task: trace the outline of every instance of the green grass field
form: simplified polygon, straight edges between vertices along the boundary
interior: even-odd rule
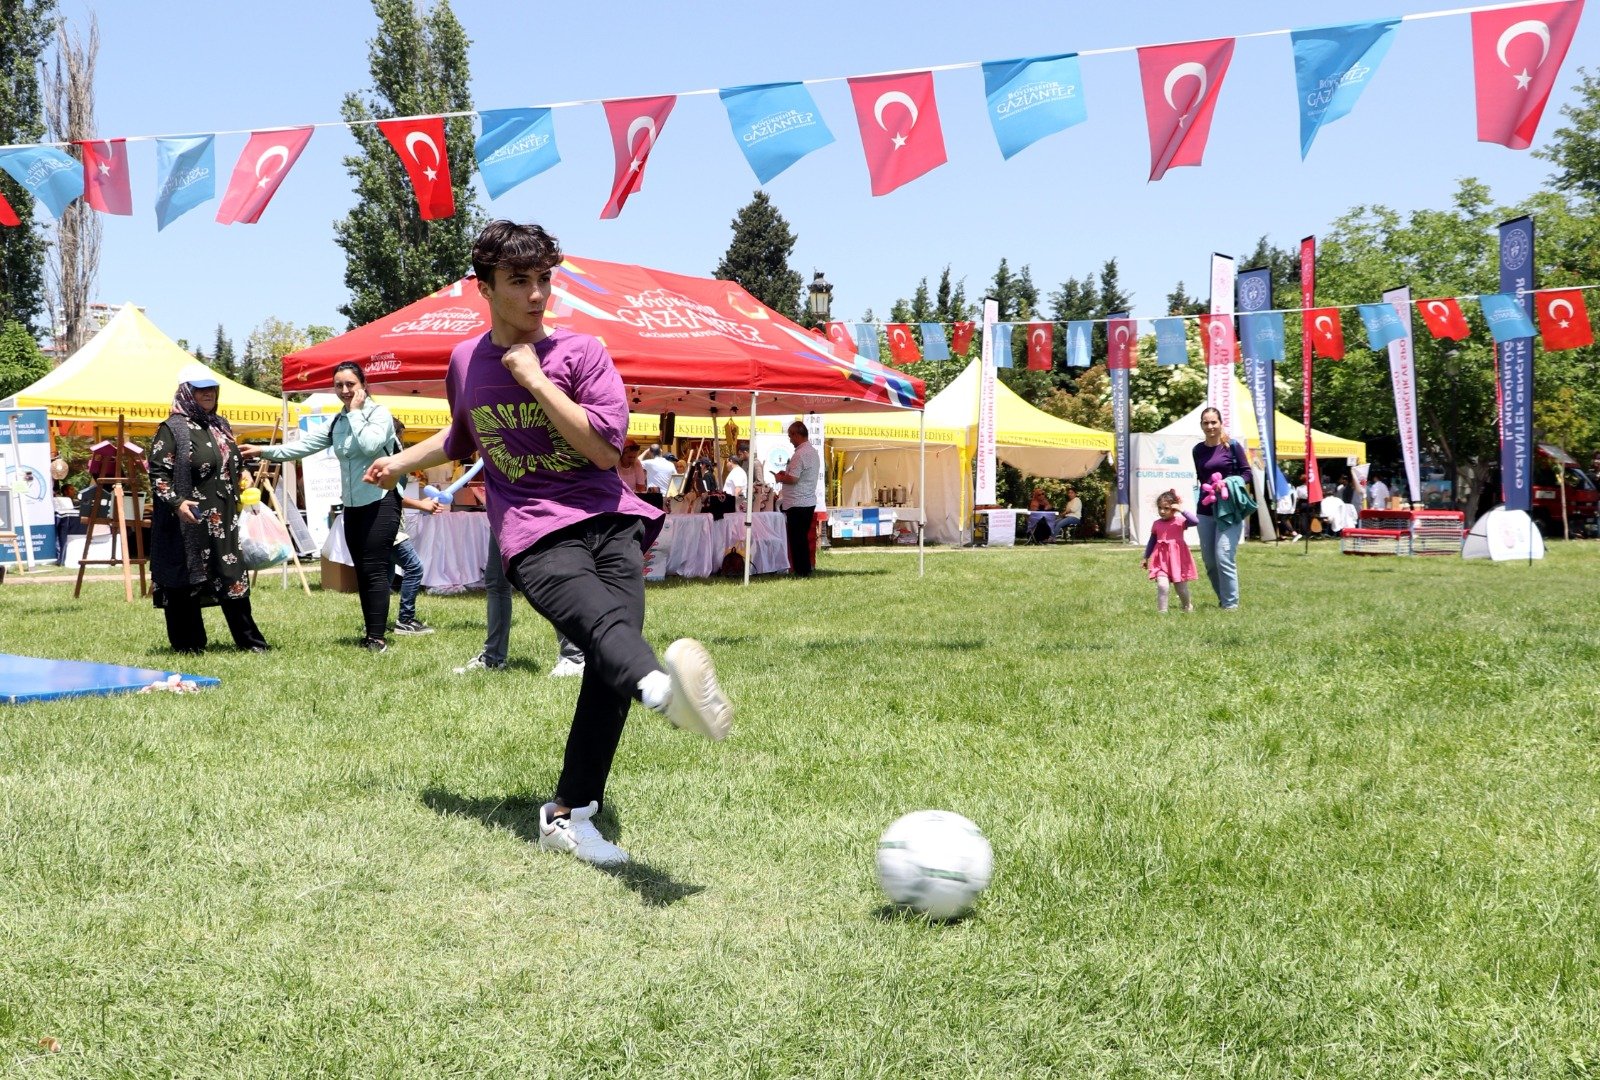
[[[1158,617],[1135,550],[1098,545],[930,554],[924,580],[906,552],[827,553],[814,580],[652,586],[647,634],[658,647],[683,634],[705,640],[740,711],[730,741],[705,745],[636,709],[617,758],[604,830],[632,850],[634,865],[614,876],[535,848],[536,808],[552,789],[577,682],[544,677],[555,656],[551,630],[520,606],[510,672],[450,675],[482,642],[482,597],[422,598],[419,613],[440,631],[372,657],[353,647],[359,620],[354,596],[257,588],[257,618],[277,650],[265,658],[235,654],[212,612],[213,651],[185,668],[222,678],[217,691],[0,707],[0,1076],[559,1077],[1600,1076],[1599,605],[1600,544],[1557,544],[1539,565],[1345,558],[1325,544],[1244,551],[1242,611],[1219,613],[1202,581],[1195,615]],[[874,839],[900,813],[932,806],[973,817],[993,841],[997,878],[970,919],[937,926],[886,908],[872,878]],[[69,586],[7,583],[0,591],[0,651],[171,667],[159,613],[100,583],[74,602]]]

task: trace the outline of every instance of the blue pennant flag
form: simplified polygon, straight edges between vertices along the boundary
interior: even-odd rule
[[[1186,319],[1173,317],[1154,320],[1157,349],[1158,365],[1182,365],[1189,361]]]
[[[183,214],[215,197],[214,135],[157,139],[157,195],[155,209],[159,232]]]
[[[0,167],[25,188],[32,197],[44,203],[55,218],[60,219],[68,205],[84,193],[83,168],[79,161],[57,148],[44,145],[0,151]]]
[[[1400,18],[1293,31],[1291,35],[1299,100],[1302,155],[1304,159],[1321,127],[1345,116],[1351,111],[1392,44]]]
[[[1277,362],[1285,359],[1283,314],[1279,312],[1244,313],[1240,316],[1241,342],[1246,357],[1269,362]]]
[[[790,82],[726,88],[718,92],[727,111],[734,137],[760,183],[765,184],[806,155],[835,141],[804,83]]]
[[[857,355],[875,361],[880,360],[877,329],[876,324],[858,323],[855,327],[853,336],[856,346]]]
[[[1479,302],[1494,341],[1498,344],[1534,336],[1535,329],[1521,300],[1509,293],[1480,295]]]
[[[923,359],[927,361],[948,361],[951,357],[942,323],[920,323]]]
[[[1092,365],[1092,344],[1093,322],[1086,320],[1080,321],[1069,321],[1067,327],[1067,337],[1066,360],[1068,367],[1079,368],[1086,368]]]
[[[996,368],[1013,368],[1012,341],[1013,324],[1007,323],[996,323],[995,328],[995,342],[993,352],[993,358]]]
[[[486,189],[492,199],[496,199],[512,188],[559,163],[561,159],[556,144],[551,110],[547,108],[509,108],[481,112],[481,133],[475,144],[475,158]]]
[[[1405,336],[1406,330],[1394,306],[1388,303],[1358,305],[1358,311],[1366,329],[1370,350],[1381,351],[1390,343]]]
[[[1008,159],[1038,140],[1087,120],[1078,56],[1074,53],[1032,58],[985,62],[983,66],[988,113],[1003,156]]]

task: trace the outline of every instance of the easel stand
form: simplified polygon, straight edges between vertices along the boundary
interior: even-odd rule
[[[281,463],[258,459],[254,479],[255,487],[260,491],[263,502],[270,507],[291,538],[289,548],[291,561],[299,577],[305,595],[310,596],[309,585],[303,566],[298,557],[292,531],[276,496],[276,487],[281,474]],[[252,587],[259,580],[260,570],[252,572]],[[275,427],[272,442],[278,442],[278,429]],[[288,567],[284,566],[284,583],[286,588]]]
[[[143,518],[143,497],[134,470],[135,456],[127,451],[125,414],[119,414],[116,437],[114,475],[96,479],[97,486],[109,485],[111,493],[111,516],[107,520],[100,517],[101,498],[93,499],[86,527],[83,555],[80,559],[74,594],[75,599],[80,597],[86,569],[90,565],[120,565],[125,591],[125,602],[133,602],[131,567],[138,566],[141,597],[147,595],[146,566],[142,526]],[[104,522],[111,528],[112,555],[103,559],[90,559],[89,552],[96,525]],[[128,550],[130,523],[125,515],[124,499],[131,488],[134,516],[131,526],[134,555],[130,558]]]

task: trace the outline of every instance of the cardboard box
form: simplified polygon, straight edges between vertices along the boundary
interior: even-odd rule
[[[354,566],[332,561],[325,555],[321,559],[321,588],[326,591],[332,591],[344,593],[354,593],[358,591]]]

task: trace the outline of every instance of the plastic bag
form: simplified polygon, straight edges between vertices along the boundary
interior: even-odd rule
[[[270,509],[259,503],[243,507],[238,516],[238,530],[240,551],[247,570],[260,570],[286,562],[291,558],[292,550],[289,534],[283,524]]]

